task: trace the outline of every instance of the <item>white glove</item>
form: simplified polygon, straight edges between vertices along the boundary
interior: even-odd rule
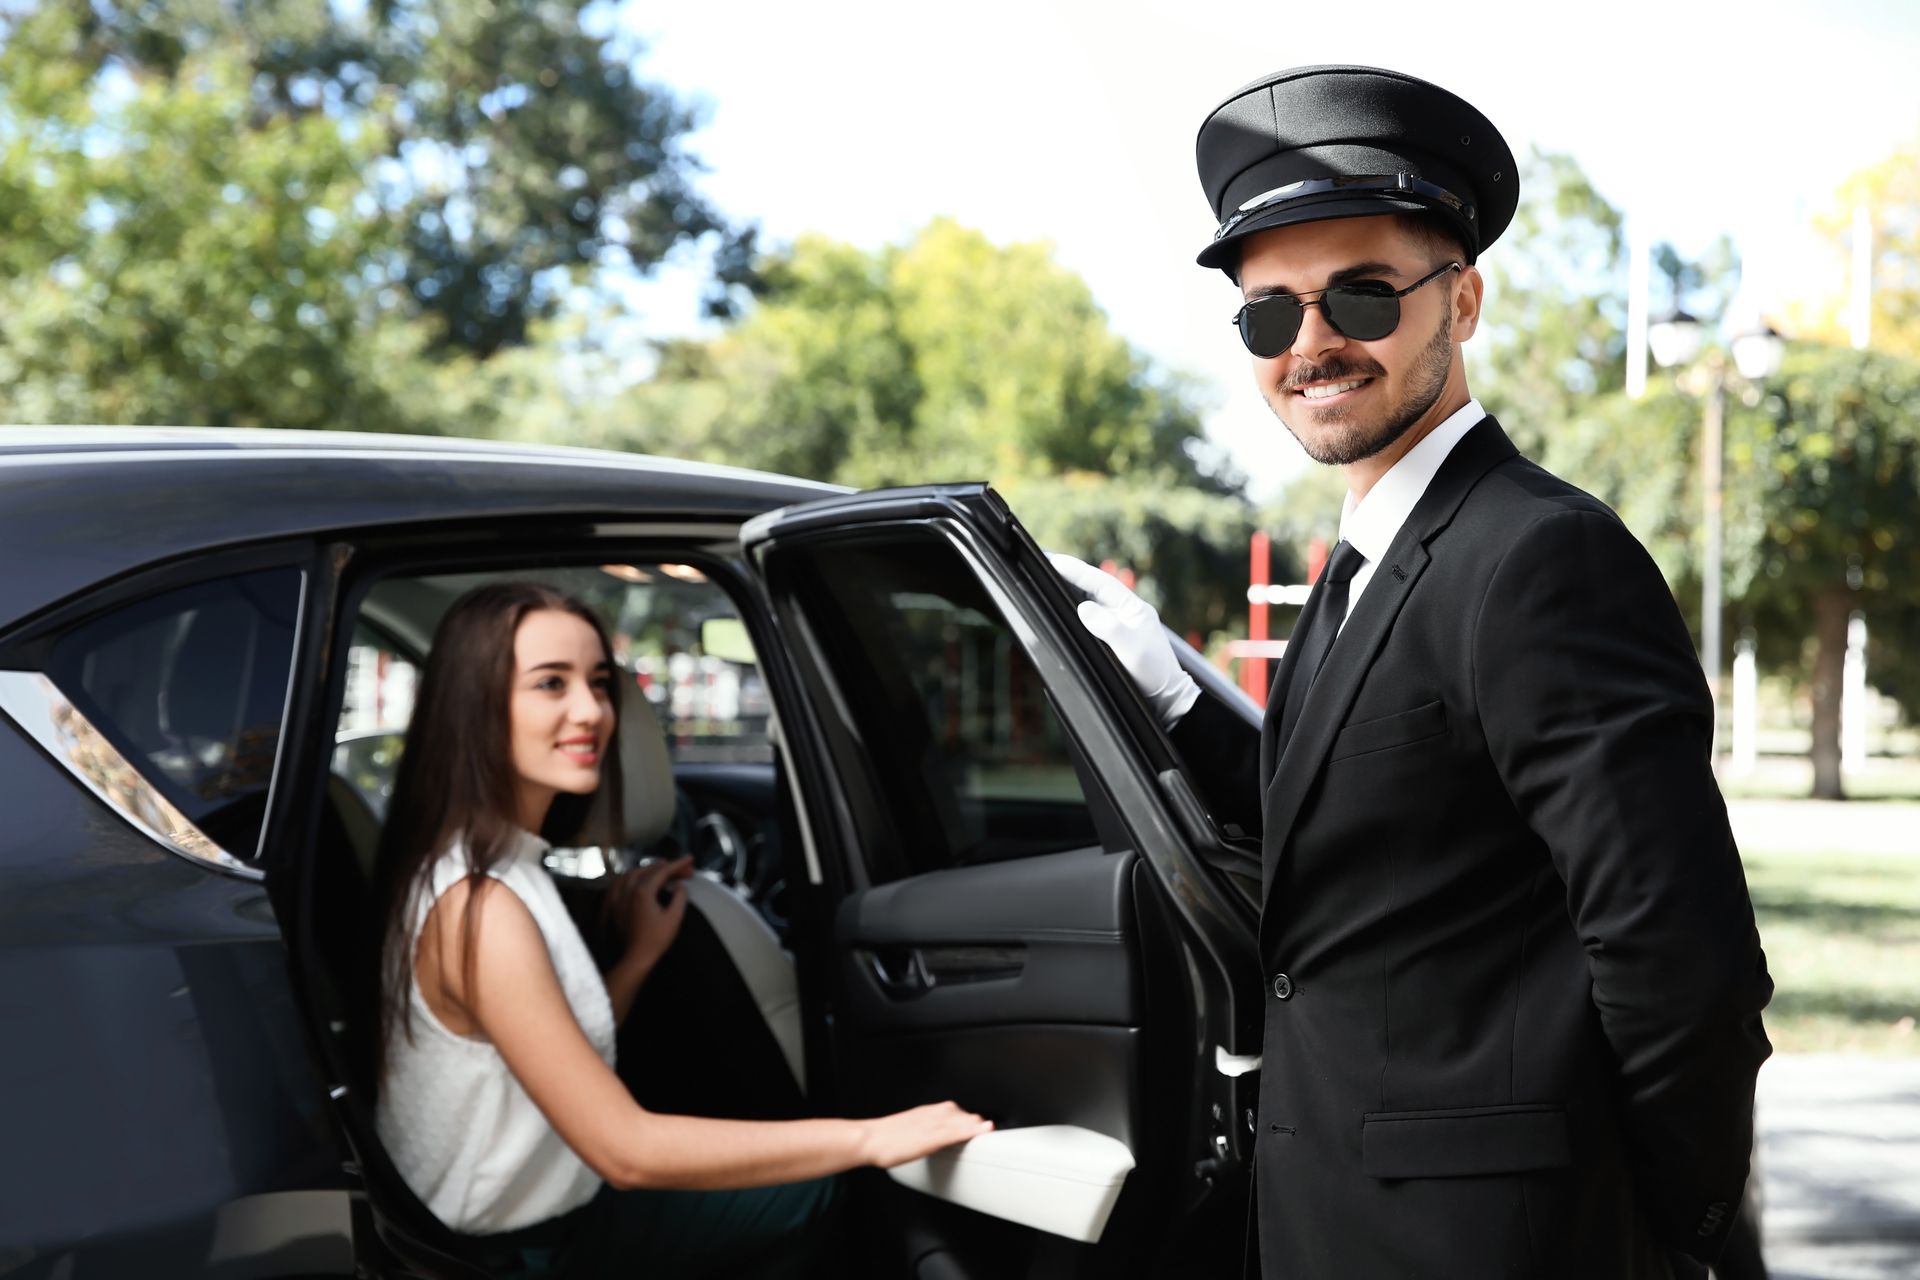
[[[1065,580],[1092,598],[1078,603],[1077,612],[1087,630],[1109,646],[1152,709],[1163,728],[1171,729],[1190,709],[1201,693],[1198,684],[1182,669],[1155,610],[1114,577],[1070,555],[1049,552],[1050,561]]]

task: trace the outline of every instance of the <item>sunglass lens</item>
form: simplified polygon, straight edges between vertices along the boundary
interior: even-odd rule
[[[1396,329],[1400,314],[1399,300],[1390,294],[1380,294],[1334,288],[1325,294],[1326,309],[1334,326],[1347,337],[1361,341],[1372,341],[1386,337]]]
[[[1243,341],[1249,352],[1260,358],[1269,359],[1282,354],[1293,342],[1300,329],[1302,314],[1300,304],[1291,297],[1275,296],[1257,300],[1244,306],[1239,316],[1239,328]]]

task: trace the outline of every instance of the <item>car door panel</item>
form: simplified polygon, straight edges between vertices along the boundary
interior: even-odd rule
[[[1086,850],[997,864],[935,872],[867,890],[843,901],[836,933],[848,1001],[843,1015],[855,1029],[878,1031],[999,1025],[1008,1023],[1138,1025],[1141,1016],[1130,930],[1132,855]]]
[[[829,500],[750,521],[742,537],[773,606],[793,686],[775,688],[789,738],[820,757],[832,784],[813,833],[828,850],[839,898],[832,920],[833,1038],[840,1099],[866,1115],[948,1097],[992,1117],[1003,1132],[1063,1126],[1121,1142],[1137,1166],[1125,1174],[1119,1209],[1097,1234],[1057,1233],[1028,1214],[1021,1229],[931,1202],[934,1183],[909,1179],[880,1210],[923,1245],[919,1256],[967,1276],[1179,1275],[1177,1242],[1210,1203],[1220,1223],[1243,1220],[1246,1085],[1217,1075],[1215,1053],[1257,1053],[1257,1006],[1227,978],[1237,959],[1253,974],[1251,922],[1234,887],[1198,855],[1190,815],[1171,811],[1158,775],[1175,762],[1135,750],[1140,739],[1159,735],[1137,706],[1115,708],[1110,657],[1087,638],[1053,572],[996,497],[982,486],[944,486]],[[1008,1168],[987,1194],[954,1200],[989,1213],[1030,1170]],[[960,1186],[966,1171],[948,1167],[941,1187]],[[1237,1239],[1211,1256],[1237,1257]]]

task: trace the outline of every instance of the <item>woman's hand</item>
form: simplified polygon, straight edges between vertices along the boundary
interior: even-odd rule
[[[865,1122],[867,1129],[862,1145],[862,1163],[876,1167],[889,1168],[912,1161],[991,1131],[994,1125],[978,1115],[961,1109],[952,1100],[922,1106]]]
[[[684,882],[693,872],[691,857],[684,857],[668,862],[657,862],[622,873],[608,888],[607,909],[620,924],[627,944],[621,963],[643,974],[649,972],[675,940],[684,918],[687,902]]]

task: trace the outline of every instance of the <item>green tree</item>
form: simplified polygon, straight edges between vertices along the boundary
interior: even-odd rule
[[[1920,639],[1910,624],[1920,611],[1920,427],[1920,362],[1882,354],[1829,348],[1794,351],[1754,411],[1734,416],[1728,438],[1729,595],[1757,625],[1762,660],[1810,663],[1816,797],[1840,798],[1840,692],[1848,619],[1859,610],[1869,622],[1868,679],[1899,702],[1909,719],[1920,715],[1920,688],[1912,678],[1920,659]]]
[[[1812,697],[1815,796],[1839,798],[1839,700],[1848,618],[1863,611],[1870,627],[1869,680],[1913,717],[1920,714],[1920,649],[1912,621],[1920,616],[1920,538],[1912,518],[1920,503],[1920,362],[1803,343],[1747,405],[1737,394],[1729,398],[1725,440],[1724,565],[1725,631],[1753,630],[1759,664],[1804,683]],[[1700,400],[1662,377],[1640,402],[1616,394],[1596,401],[1551,440],[1548,464],[1612,505],[1646,543],[1696,627],[1701,583]]]
[[[1537,456],[1549,436],[1598,397],[1619,389],[1624,383],[1626,258],[1623,215],[1595,189],[1572,156],[1535,149],[1524,164],[1520,177],[1522,197],[1511,226],[1481,264],[1488,279],[1485,326],[1468,349],[1477,394],[1527,452]]]
[[[531,323],[554,316],[565,290],[603,268],[646,274],[676,248],[702,237],[716,243],[710,308],[725,313],[750,275],[752,231],[732,228],[695,188],[700,166],[683,145],[695,114],[666,89],[635,77],[638,47],[613,35],[606,8],[584,0],[377,0],[353,7],[320,0],[239,4],[229,0],[94,0],[88,5],[46,4],[33,18],[58,10],[74,15],[76,66],[97,83],[109,73],[176,83],[194,78],[210,54],[243,64],[248,110],[237,125],[261,131],[324,116],[372,148],[364,197],[398,228],[396,252],[384,268],[417,313],[437,319],[434,350],[483,356],[527,340]]]
[[[0,301],[0,392],[12,421],[403,427],[382,372],[409,346],[407,335],[381,328],[377,293],[365,270],[394,244],[386,223],[360,207],[361,173],[382,143],[371,129],[351,135],[325,114],[250,123],[250,71],[225,51],[211,50],[182,65],[178,81],[133,80],[102,87],[77,55],[85,25],[65,6],[38,10],[13,27],[0,51]]]
[[[1058,265],[1044,244],[998,245],[950,220],[936,220],[904,243],[872,253],[816,236],[759,265],[765,292],[739,323],[712,340],[668,344],[654,378],[609,409],[619,423],[597,439],[804,475],[862,487],[946,479],[990,479],[1005,492],[1038,538],[1060,549],[1127,564],[1173,625],[1207,633],[1231,628],[1244,595],[1246,545],[1253,523],[1238,478],[1208,466],[1196,395],[1187,383],[1158,369],[1112,330],[1083,280]]]
[[[1628,257],[1623,214],[1600,193],[1571,156],[1534,149],[1522,168],[1522,199],[1512,225],[1482,264],[1488,278],[1487,313],[1482,335],[1468,348],[1476,390],[1525,452],[1541,457],[1553,449],[1553,437],[1625,385]],[[1692,259],[1667,242],[1653,246],[1651,256],[1656,282],[1649,303],[1656,312],[1679,307],[1711,327],[1721,322],[1740,278],[1740,261],[1731,241],[1723,235]]]

